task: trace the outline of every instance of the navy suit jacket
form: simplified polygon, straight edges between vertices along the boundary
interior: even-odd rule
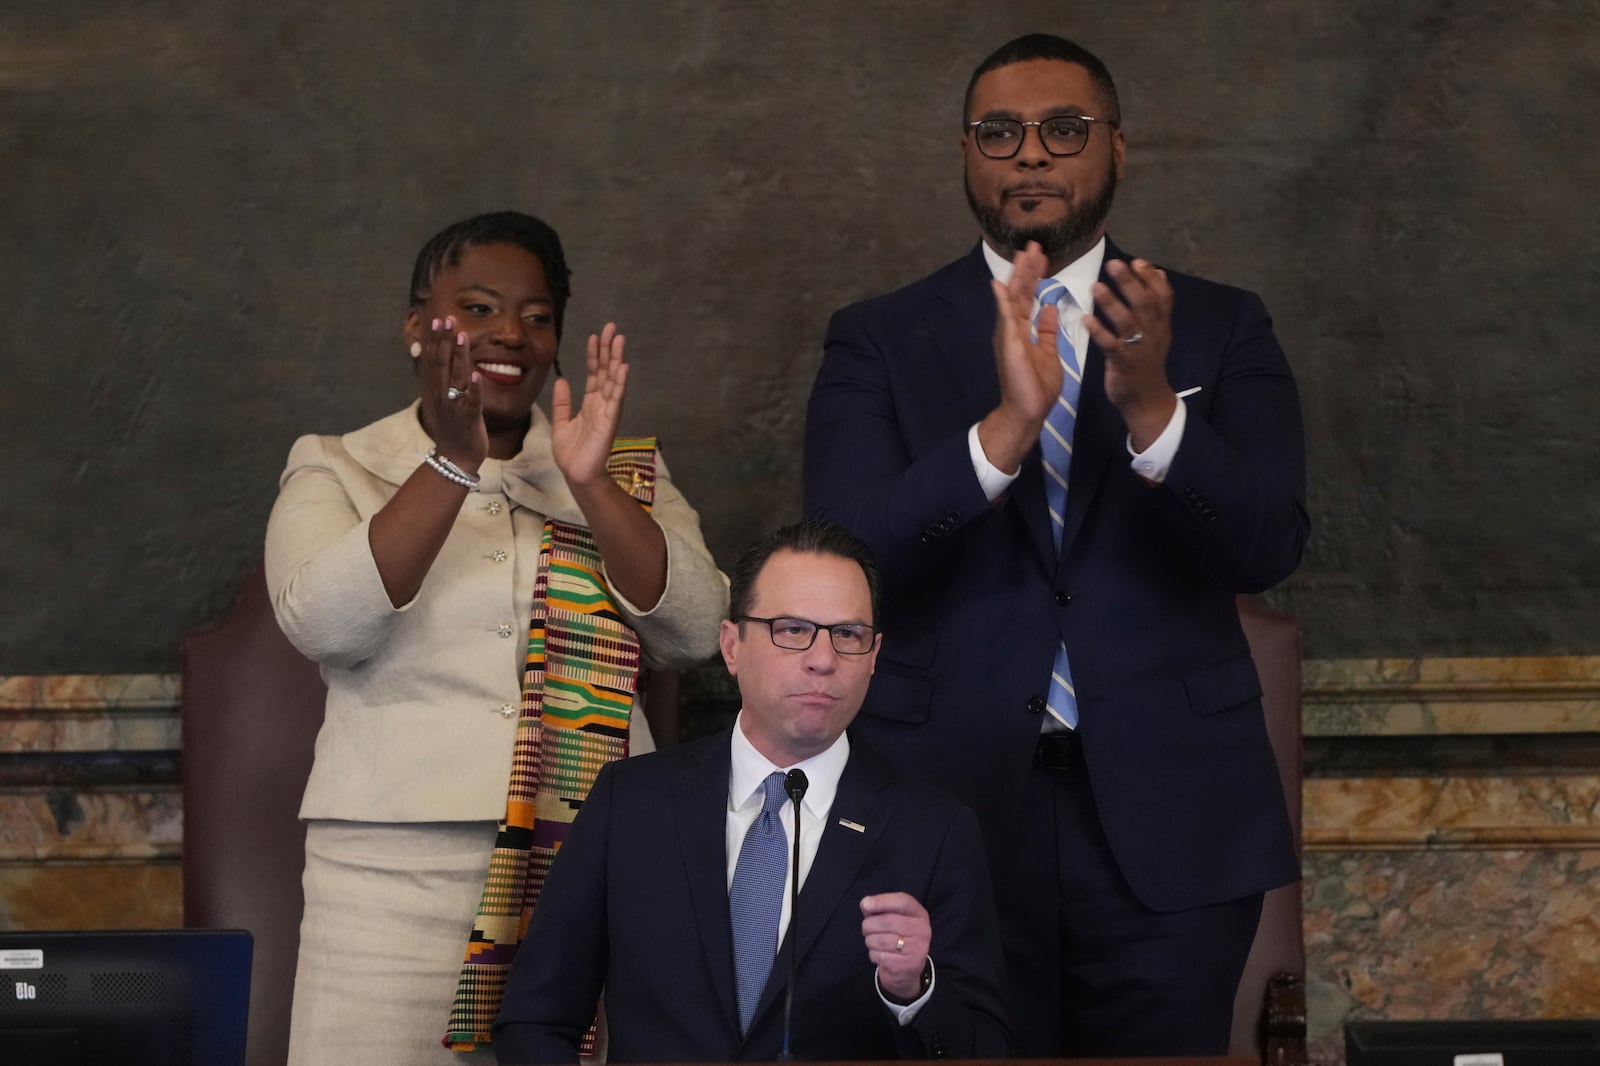
[[[725,835],[730,759],[729,734],[725,732],[686,745],[610,764],[601,772],[551,871],[513,968],[492,1039],[501,1063],[577,1062],[577,1048],[604,985],[611,1062],[772,1061],[780,1051],[787,966],[776,963],[746,1037],[739,1032],[725,858]],[[850,757],[779,958],[798,935],[791,1049],[797,1059],[995,1057],[1009,1053],[1010,1039],[1002,1002],[999,935],[979,831],[973,813],[940,792],[903,778],[853,735]],[[861,931],[863,895],[902,890],[916,896],[931,913],[934,993],[911,1024],[902,1028],[879,998]]]
[[[1304,501],[1304,443],[1297,390],[1263,304],[1247,292],[1169,271],[1175,301],[1168,380],[1177,391],[1193,388],[1183,439],[1165,482],[1153,488],[1131,470],[1124,423],[1104,393],[1104,357],[1092,343],[1087,354],[1061,549],[1053,547],[1037,448],[1008,492],[991,507],[968,458],[967,430],[1000,402],[992,344],[995,310],[986,261],[977,249],[906,289],[845,308],[833,317],[808,413],[805,460],[806,510],[845,523],[873,546],[885,577],[884,643],[857,727],[887,758],[935,778],[979,814],[997,871],[1005,869],[1005,837],[1035,744],[1054,651],[1065,640],[1079,700],[1081,742],[1101,821],[1120,869],[1140,900],[1155,910],[1179,910],[1263,891],[1299,877],[1282,795],[1260,708],[1260,687],[1237,616],[1234,595],[1269,588],[1296,568],[1310,527]],[[1109,244],[1106,261],[1127,256]]]

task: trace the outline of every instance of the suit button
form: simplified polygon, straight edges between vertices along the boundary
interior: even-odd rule
[[[1058,590],[1054,596],[1055,602],[1060,606],[1066,606],[1070,604],[1072,600],[1071,594],[1063,590]]]
[[[1042,713],[1045,709],[1046,705],[1045,699],[1040,696],[1036,695],[1029,698],[1027,702],[1026,707],[1029,713],[1036,714]]]

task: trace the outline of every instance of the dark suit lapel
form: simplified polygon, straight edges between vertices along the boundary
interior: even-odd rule
[[[1122,417],[1106,397],[1104,385],[1105,361],[1097,345],[1090,343],[1074,431],[1072,464],[1069,479],[1060,555],[1064,559],[1070,550],[1112,458],[1121,446],[1126,433]],[[1043,508],[1043,487],[1041,479],[1038,491]]]
[[[1029,541],[1038,554],[1047,572],[1054,573],[1057,556],[1046,499],[1043,468],[1039,453],[1035,448],[1023,462],[1018,477],[1009,490],[1009,503],[1016,508],[1026,531]]]
[[[1126,434],[1125,425],[1120,414],[1110,402],[1105,393],[1105,358],[1099,347],[1091,342],[1085,359],[1084,376],[1074,431],[1073,454],[1059,559],[1066,558],[1113,457],[1120,452],[1127,454],[1123,445]],[[1127,257],[1108,240],[1104,262]],[[1099,280],[1111,286],[1103,265]]]
[[[968,254],[940,272],[934,280],[932,289],[937,298],[966,321],[968,329],[983,340],[976,352],[963,351],[961,360],[976,358],[993,371],[991,335],[994,324],[994,300],[990,285],[992,276],[979,243]]]
[[[752,1033],[765,1010],[781,1000],[788,981],[787,950],[798,930],[796,965],[801,967],[834,913],[842,907],[858,914],[858,900],[844,898],[845,891],[855,880],[889,822],[892,811],[883,791],[890,779],[886,764],[862,744],[856,743],[845,768],[814,860],[798,899],[797,917],[792,919],[752,1022]],[[844,825],[844,820],[862,828],[858,830]]]
[[[730,762],[729,742],[726,738],[705,748],[705,754],[683,765],[675,783],[673,799],[681,851],[706,962],[724,1019],[735,1035],[739,1028],[727,886],[725,840]]]
[[[971,411],[968,426],[999,403],[998,379],[994,364],[993,341],[995,310],[990,271],[980,245],[942,275],[934,290],[943,306],[933,311],[932,325],[950,363],[953,382],[970,393]],[[1035,451],[1024,460],[1017,479],[999,506],[1015,506],[1029,538],[1046,569],[1054,570],[1056,554],[1045,498],[1042,467]]]
[[[999,388],[992,347],[992,334],[995,322],[994,300],[990,288],[991,274],[979,247],[938,274],[932,289],[935,299],[927,302],[920,327],[946,359],[949,386],[956,395],[964,426],[982,417],[999,402]]]

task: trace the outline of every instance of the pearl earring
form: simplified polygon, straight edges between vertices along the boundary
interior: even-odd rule
[[[420,342],[413,341],[409,348],[409,353],[413,359],[419,358],[422,353],[422,346]]]

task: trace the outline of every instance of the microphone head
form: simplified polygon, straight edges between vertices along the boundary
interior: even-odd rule
[[[807,777],[803,771],[798,769],[792,769],[786,772],[784,783],[785,790],[791,801],[797,804],[802,800],[808,788],[809,783]]]

